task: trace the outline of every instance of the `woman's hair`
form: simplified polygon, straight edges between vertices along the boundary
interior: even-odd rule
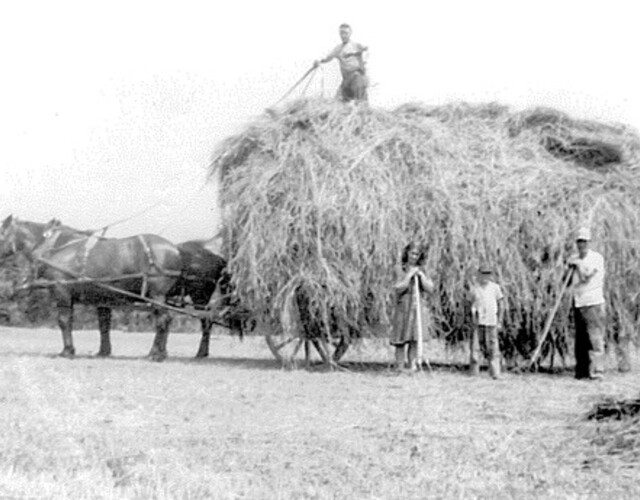
[[[419,255],[417,261],[417,265],[420,266],[423,264],[426,258],[426,245],[419,245],[413,242],[411,242],[406,245],[402,253],[401,262],[403,267],[405,267],[408,261],[408,256],[410,251],[414,248],[418,248]]]

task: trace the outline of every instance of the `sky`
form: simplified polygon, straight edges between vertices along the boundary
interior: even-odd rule
[[[320,2],[269,1],[199,2],[193,1],[25,1],[2,4],[0,15],[1,76],[0,88],[0,218],[13,214],[22,219],[45,222],[53,217],[81,229],[110,226],[106,236],[120,237],[140,233],[157,233],[177,243],[189,239],[212,239],[220,221],[216,182],[207,181],[207,168],[217,145],[277,103],[317,60],[339,43],[338,26],[345,21],[353,26],[353,39],[368,46],[367,64],[371,81],[370,102],[373,107],[390,108],[410,101],[440,106],[453,101],[498,102],[518,110],[539,106],[553,107],[579,118],[626,124],[640,130],[640,31],[633,1],[433,1],[356,2],[327,0]],[[324,65],[293,91],[289,99],[305,96],[333,96],[340,79],[336,61]]]

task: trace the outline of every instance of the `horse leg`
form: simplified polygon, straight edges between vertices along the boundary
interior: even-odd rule
[[[167,356],[166,346],[170,323],[172,318],[166,310],[154,309],[153,313],[156,332],[151,350],[149,353],[148,357],[154,361],[163,361]]]
[[[110,356],[112,351],[110,339],[111,315],[111,308],[107,307],[97,307],[97,311],[100,335],[100,347],[97,355],[103,357]]]
[[[62,333],[63,343],[63,349],[59,356],[71,358],[75,355],[75,349],[73,345],[72,331],[73,321],[73,305],[58,305],[57,310],[57,320]]]
[[[197,353],[195,358],[203,358],[209,356],[209,347],[211,330],[213,325],[212,321],[204,317],[200,319],[202,334],[200,345]]]

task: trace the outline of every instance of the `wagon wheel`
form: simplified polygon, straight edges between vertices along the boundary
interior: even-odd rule
[[[287,334],[280,332],[278,333],[266,333],[265,338],[266,342],[275,359],[287,366],[296,366],[304,359],[306,365],[310,365],[312,349],[316,351],[322,361],[329,364],[338,362],[345,354],[349,346],[349,339],[342,337],[334,343],[330,343],[323,339],[309,339],[303,336],[291,333]]]
[[[276,359],[284,365],[296,365],[303,355],[303,350],[304,338],[296,335],[279,332],[275,333],[265,333],[265,340],[271,352]]]

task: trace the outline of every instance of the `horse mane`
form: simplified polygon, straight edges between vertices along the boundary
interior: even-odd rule
[[[97,232],[93,230],[80,230],[64,224],[58,219],[53,219],[45,225],[44,231],[50,231],[51,234],[55,233],[67,235],[84,236],[90,237]]]
[[[48,223],[42,223],[24,220],[19,219],[15,218],[15,221],[20,223],[21,225],[25,227],[33,234],[37,231],[38,232],[43,233],[48,225]]]
[[[195,246],[204,247],[206,244],[208,240],[200,239],[193,239],[195,240],[190,240],[180,243],[180,245],[191,246]]]
[[[62,225],[58,227],[57,226],[56,230],[69,232],[81,235],[88,236],[94,235],[96,231],[92,230],[80,230],[66,225]]]

